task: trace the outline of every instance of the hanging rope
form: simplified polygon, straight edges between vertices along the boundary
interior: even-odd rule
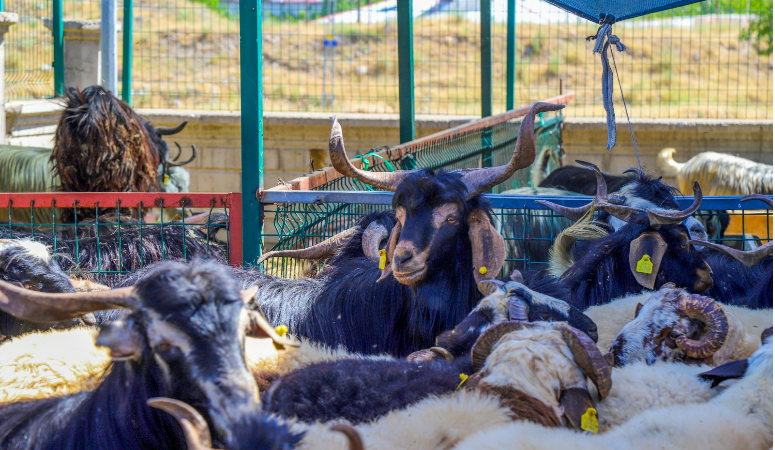
[[[636,159],[638,163],[638,167],[642,170],[642,165],[640,160],[638,151],[633,131],[632,126],[628,112],[627,105],[625,100],[621,83],[616,65],[614,54],[613,50],[611,50],[611,56],[618,83],[623,104],[632,141],[635,151]]]
[[[611,33],[611,28],[616,19],[611,15],[601,15],[601,24],[596,35],[587,37],[587,40],[597,40],[593,50],[593,54],[600,53],[603,68],[602,79],[602,94],[604,107],[607,115],[608,139],[607,150],[611,150],[615,146],[616,140],[615,115],[612,98],[613,92],[613,73],[608,58],[608,48],[613,44],[619,52],[626,50],[626,46],[622,43],[619,38]]]

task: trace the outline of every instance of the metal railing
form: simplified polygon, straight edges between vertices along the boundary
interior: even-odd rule
[[[265,213],[274,215],[276,235],[266,234],[265,239],[276,239],[278,243],[270,250],[307,247],[355,225],[361,216],[370,212],[391,209],[393,192],[309,191],[283,191],[264,191],[261,200]],[[514,269],[526,269],[543,268],[548,262],[548,250],[561,230],[568,226],[570,222],[535,201],[541,199],[572,207],[581,206],[591,201],[591,197],[562,197],[522,196],[499,194],[485,194],[484,198],[493,205],[493,217],[496,227],[506,241],[507,256],[504,273]],[[708,239],[729,246],[748,250],[772,239],[772,212],[763,201],[740,202],[740,196],[703,197],[702,206],[695,216],[702,220],[716,217],[720,214],[729,214],[731,223],[722,237],[720,229]],[[277,258],[266,261],[264,269],[275,276],[293,277],[309,271],[308,263],[290,258]],[[537,234],[531,224],[541,219],[555,224],[547,231]],[[679,206],[686,209],[692,202],[694,197],[676,197]]]

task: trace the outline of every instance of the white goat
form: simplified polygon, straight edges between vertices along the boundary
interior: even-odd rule
[[[672,158],[676,151],[674,148],[667,148],[660,151],[657,162],[663,176],[677,178],[680,192],[685,195],[690,195],[692,191],[692,183],[697,180],[706,190],[703,195],[728,195],[773,194],[773,166],[756,162],[728,154],[709,152],[703,152],[691,158],[685,163],[678,163]]]

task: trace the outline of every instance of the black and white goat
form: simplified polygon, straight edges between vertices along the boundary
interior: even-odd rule
[[[242,305],[254,292],[242,292],[223,266],[210,262],[185,264],[168,262],[160,264],[134,287],[99,292],[56,294],[38,293],[0,282],[0,308],[20,318],[48,322],[70,319],[91,311],[115,308],[128,308],[131,312],[125,319],[104,325],[96,339],[97,344],[108,348],[113,361],[112,367],[96,389],[66,396],[0,405],[0,447],[7,450],[56,449],[113,449],[182,448],[185,441],[174,419],[147,406],[146,401],[154,397],[169,397],[195,405],[212,429],[220,446],[229,446],[233,427],[259,409],[257,386],[246,366],[243,343],[246,334],[267,336],[268,325],[254,313],[248,313]],[[290,432],[277,424],[273,429],[278,437]]]
[[[539,103],[534,105],[522,123],[513,158],[504,166],[448,172],[425,169],[379,173],[357,170],[346,157],[340,124],[334,119],[329,145],[331,160],[337,171],[377,188],[395,191],[393,206],[398,221],[389,236],[385,268],[381,269],[366,257],[347,259],[336,265],[330,263],[317,277],[298,280],[283,280],[265,276],[253,279],[248,283],[259,287],[256,303],[274,325],[286,324],[292,333],[334,347],[342,345],[349,350],[364,353],[389,353],[396,356],[405,356],[411,352],[432,346],[436,336],[460,322],[474,307],[483,296],[477,282],[497,277],[505,260],[504,240],[493,226],[488,205],[480,195],[510,177],[515,171],[532,164],[536,153],[533,128],[535,113],[562,109],[561,105]]]

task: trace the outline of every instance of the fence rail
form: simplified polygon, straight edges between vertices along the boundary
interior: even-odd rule
[[[603,116],[599,81],[601,64],[584,37],[595,33],[596,26],[538,0],[517,2],[513,43],[514,64],[507,64],[507,1],[491,1],[492,67],[482,67],[479,1],[414,1],[414,106],[417,114],[480,114],[482,110],[482,71],[491,71],[492,113],[505,111],[508,92],[514,105],[556,93],[559,83],[579,94],[571,116]],[[772,118],[772,58],[755,39],[741,37],[752,21],[773,8],[765,1],[712,0],[615,24],[615,32],[629,48],[615,57],[632,117],[643,118]],[[332,111],[395,113],[399,112],[398,37],[394,1],[283,2],[263,1],[264,102],[266,111]],[[149,108],[240,110],[239,13],[235,1],[134,0],[133,36],[125,42],[133,48],[132,99],[134,107]],[[43,26],[43,19],[52,17],[53,2],[63,2],[64,19],[99,19],[99,0],[7,0],[5,10],[19,13],[21,21],[6,37],[7,100],[54,96],[53,43],[50,31]],[[617,114],[624,114],[616,97]]]
[[[361,216],[371,212],[391,209],[393,192],[312,191],[265,190],[261,198],[263,212],[274,215],[276,235],[264,234],[267,239],[276,238],[279,242],[271,250],[308,247],[355,225]],[[547,200],[570,207],[586,205],[593,198],[584,196],[565,197],[561,196],[528,196],[501,194],[485,194],[484,198],[492,204],[494,223],[506,242],[507,254],[505,270],[543,268],[548,262],[548,250],[561,230],[569,225],[568,221],[542,205],[537,204],[536,200]],[[759,200],[743,202],[736,196],[703,197],[702,205],[695,216],[706,223],[710,220],[718,220],[719,214],[729,214],[732,223],[723,236],[720,228],[716,228],[716,234],[709,236],[709,240],[742,249],[751,249],[772,239],[772,212],[767,204]],[[304,263],[290,258],[283,258],[278,261],[270,261],[265,267],[266,271],[278,276],[293,277],[304,271]],[[538,220],[548,221],[553,224],[538,235],[530,223]],[[675,197],[680,207],[685,208],[692,204],[693,197]]]

